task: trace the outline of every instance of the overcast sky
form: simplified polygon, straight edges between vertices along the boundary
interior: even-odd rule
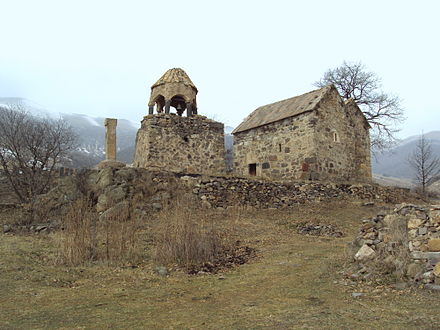
[[[0,0],[0,34],[1,38],[0,65],[0,97],[24,97],[51,111],[81,113],[94,116],[124,118],[139,122],[146,113],[151,85],[169,68],[180,67],[185,70],[199,90],[198,99],[199,113],[236,127],[243,118],[259,106],[314,90],[313,82],[319,79],[327,69],[336,67],[344,61],[362,61],[370,71],[377,73],[382,79],[384,90],[402,98],[407,119],[402,128],[401,137],[440,129],[439,67],[440,51],[440,0],[384,1],[304,1],[256,1],[194,1],[66,0]]]

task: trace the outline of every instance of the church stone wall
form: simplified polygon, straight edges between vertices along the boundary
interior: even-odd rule
[[[317,119],[315,130],[315,143],[316,147],[317,161],[315,165],[320,180],[371,181],[370,153],[370,145],[368,124],[356,104],[350,102],[346,104],[340,97],[338,93],[334,90],[327,95],[320,103],[316,109]]]
[[[314,133],[315,118],[312,112],[303,114],[249,130],[234,134],[234,170],[236,174],[246,176],[251,175],[252,167],[255,163],[255,175],[259,177],[280,180],[309,179],[311,174],[310,162],[314,162],[315,156],[315,148]]]
[[[332,90],[324,97],[313,111],[245,131],[234,133],[234,170],[238,175],[253,176],[276,180],[287,180],[304,179],[332,181],[371,181],[370,152],[370,145],[368,126],[360,110],[352,103],[345,104],[336,90]]]
[[[208,119],[203,116],[181,117],[174,114],[156,114],[146,116],[141,123],[141,128],[137,131],[134,166],[154,170],[165,170],[175,172],[187,173],[208,174],[212,175],[225,173],[224,124]]]

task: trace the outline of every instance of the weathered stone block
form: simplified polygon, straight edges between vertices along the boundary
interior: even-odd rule
[[[429,251],[434,252],[439,252],[440,250],[440,238],[429,239],[427,246]]]
[[[354,258],[358,261],[362,261],[370,259],[374,257],[376,253],[372,248],[365,244],[366,245],[363,245],[355,255]]]
[[[408,226],[407,224],[408,229],[416,229],[420,227],[423,223],[424,221],[422,219],[416,218],[410,218],[408,221]]]
[[[440,263],[437,263],[433,270],[433,272],[436,277],[440,277]]]

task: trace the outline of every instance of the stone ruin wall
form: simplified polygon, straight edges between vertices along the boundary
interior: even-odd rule
[[[239,205],[265,209],[290,207],[300,203],[353,198],[368,201],[379,201],[397,203],[408,200],[411,195],[407,189],[385,187],[368,184],[331,184],[319,182],[304,182],[286,183],[234,177],[221,177],[179,174],[168,172],[156,172],[143,169],[129,168],[114,169],[108,168],[99,171],[91,171],[88,180],[91,184],[91,189],[97,198],[97,211],[103,212],[113,208],[118,208],[119,203],[138,201],[140,209],[153,211],[159,209],[183,195],[190,197],[207,207],[222,208]]]
[[[353,244],[358,250],[354,257],[357,262],[362,266],[362,270],[357,274],[353,274],[358,277],[368,277],[371,265],[379,261],[387,265],[389,269],[395,269],[395,274],[399,277],[405,277],[409,280],[429,286],[434,285],[435,290],[440,290],[440,206],[421,206],[410,204],[401,204],[390,212],[382,213],[370,219],[365,219],[358,235]]]
[[[94,201],[94,206],[100,215],[100,219],[104,220],[108,217],[116,217],[128,207],[135,216],[148,221],[154,213],[160,210],[183,197],[185,202],[208,208],[224,209],[240,206],[258,209],[274,209],[290,207],[309,202],[323,202],[331,200],[348,200],[363,201],[365,205],[376,202],[398,203],[416,200],[415,196],[406,189],[386,187],[369,184],[333,184],[307,181],[286,183],[245,178],[195,175],[188,175],[163,171],[153,171],[140,168],[123,167],[123,168],[106,167],[100,170],[89,170],[59,179],[59,184],[47,194],[38,197],[37,203],[45,206],[49,218],[59,219],[61,215],[68,211],[75,200],[82,198],[86,195]],[[7,204],[0,207],[0,221],[4,218],[10,218],[15,211],[16,204]]]
[[[238,175],[249,176],[249,164],[256,163],[256,176],[269,179],[282,180],[309,179],[310,174],[308,166],[304,164],[311,160],[310,155],[314,154],[314,148],[313,133],[314,131],[311,113],[305,113],[298,116],[289,118],[263,126],[234,134],[234,172]]]
[[[362,114],[355,105],[345,104],[336,91],[332,91],[327,97],[322,100],[317,109],[317,114],[314,138],[314,144],[316,147],[316,162],[313,166],[314,171],[317,171],[319,180],[340,180],[362,182],[371,182],[370,145],[369,132]]]
[[[177,172],[199,174],[221,174],[226,172],[225,158],[224,137],[224,125],[202,116],[181,117],[174,114],[156,114],[146,116],[142,121],[136,139],[134,166],[152,170],[165,170],[173,172]]]

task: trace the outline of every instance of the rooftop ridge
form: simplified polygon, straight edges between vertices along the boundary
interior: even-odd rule
[[[332,84],[300,95],[299,95],[259,107],[243,120],[243,122],[233,130],[233,134],[269,124],[280,120],[299,115],[299,114],[313,110],[325,94],[332,89],[335,88]]]
[[[168,83],[182,83],[193,88],[197,90],[196,86],[194,84],[184,70],[180,68],[173,68],[168,70],[159,78],[157,82],[152,85],[151,88],[152,88]]]

